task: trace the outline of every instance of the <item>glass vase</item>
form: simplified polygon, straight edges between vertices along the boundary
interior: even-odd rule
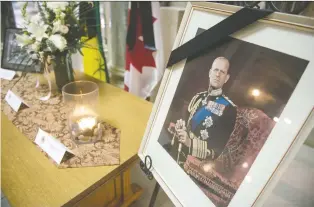
[[[63,86],[69,83],[74,81],[74,77],[73,72],[71,57],[70,53],[67,51],[62,51],[64,52],[59,52],[55,53],[53,58],[52,61],[52,65],[55,75],[55,81],[59,91],[61,91]]]
[[[62,89],[63,101],[67,106],[71,108],[68,118],[68,124],[72,139],[78,144],[93,143],[101,139],[102,135],[103,127],[100,120],[99,120],[97,111],[98,105],[99,91],[98,86],[96,83],[89,81],[76,81],[66,84]]]

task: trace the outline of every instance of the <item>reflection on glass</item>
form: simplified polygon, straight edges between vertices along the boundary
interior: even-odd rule
[[[256,89],[253,89],[252,91],[252,95],[256,97],[258,97],[260,94],[260,90]]]
[[[273,119],[275,122],[279,122],[279,118],[278,117],[274,117]]]
[[[212,165],[210,164],[205,164],[203,167],[203,168],[205,172],[209,172],[212,168]]]
[[[245,175],[245,180],[249,183],[253,182],[252,181],[252,177],[248,175],[246,177]]]
[[[284,122],[287,124],[291,124],[292,122],[290,119],[286,118],[284,118]]]

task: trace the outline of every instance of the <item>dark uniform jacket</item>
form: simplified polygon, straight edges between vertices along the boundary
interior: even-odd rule
[[[185,158],[188,154],[203,160],[213,160],[217,158],[222,152],[234,128],[236,117],[236,107],[227,97],[223,95],[220,88],[220,92],[214,93],[209,94],[207,91],[196,94],[192,99],[190,103],[188,108],[187,127],[187,132],[190,138],[192,139],[190,147],[183,147],[182,151],[185,155]]]

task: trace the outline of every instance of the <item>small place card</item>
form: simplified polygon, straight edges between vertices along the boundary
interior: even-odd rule
[[[12,80],[16,74],[16,72],[14,71],[0,68],[0,77],[1,79]]]
[[[43,150],[58,164],[60,164],[63,159],[66,155],[67,153],[71,153],[71,151],[66,148],[61,142],[48,133],[44,131],[39,128],[37,135],[34,142],[39,146],[40,146],[42,150]]]
[[[6,93],[5,99],[7,102],[12,108],[15,112],[18,112],[19,108],[20,110],[21,105],[25,105],[23,106],[30,107],[25,103],[24,103],[22,99],[16,95],[10,90],[8,90],[7,95]]]

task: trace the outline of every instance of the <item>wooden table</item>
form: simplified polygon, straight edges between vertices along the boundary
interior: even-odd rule
[[[100,88],[101,116],[109,123],[121,129],[120,165],[116,166],[59,169],[40,152],[38,148],[27,139],[7,118],[2,112],[1,117],[1,134],[2,132],[1,153],[1,187],[12,206],[21,207],[34,207],[75,206],[127,206],[139,197],[143,191],[137,184],[131,184],[130,177],[130,169],[137,159],[137,152],[152,108],[152,104],[144,100],[142,100],[120,89],[105,83],[100,83]]]

